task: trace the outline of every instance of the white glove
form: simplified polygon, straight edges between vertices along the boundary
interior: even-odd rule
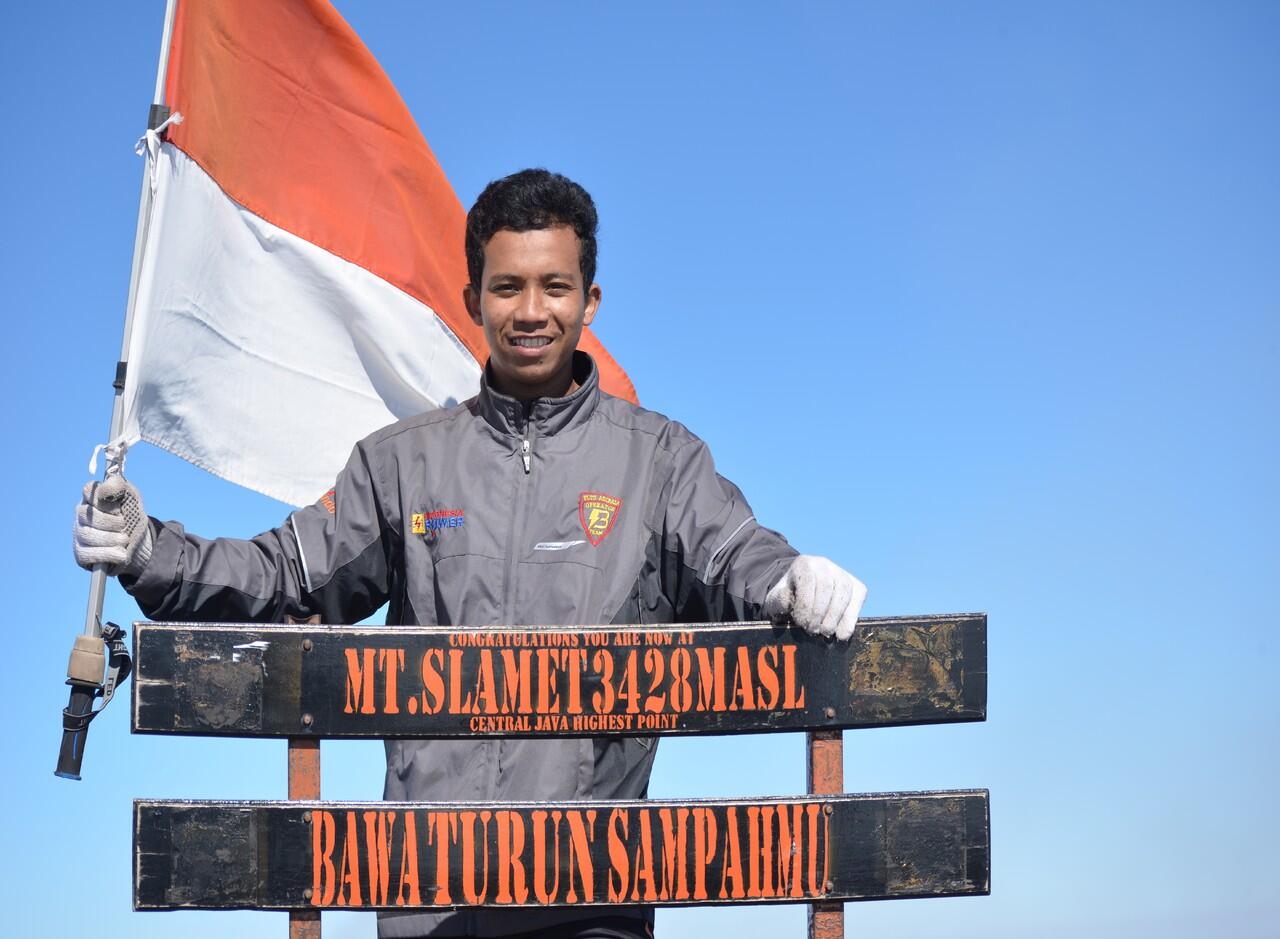
[[[77,506],[73,537],[73,549],[76,561],[83,568],[90,569],[99,564],[104,565],[109,576],[138,576],[146,566],[152,553],[153,537],[150,524],[137,489],[117,473],[100,482],[90,482],[84,486],[82,503]]]
[[[811,633],[846,640],[853,635],[859,613],[867,593],[867,588],[861,581],[826,558],[814,556],[802,555],[795,558],[784,575],[765,596],[764,614],[776,623],[790,622]]]

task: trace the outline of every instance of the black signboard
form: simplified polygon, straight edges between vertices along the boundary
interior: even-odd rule
[[[986,719],[986,616],[968,614],[862,620],[852,641],[839,642],[764,623],[686,626],[448,628],[175,624],[136,624],[133,728],[136,732],[241,736],[410,737],[737,733],[956,722]]]
[[[625,904],[698,905],[979,895],[989,893],[989,821],[986,791],[957,791],[724,800],[484,804],[476,803],[207,802],[135,801],[135,909],[391,909],[459,907],[557,907]]]

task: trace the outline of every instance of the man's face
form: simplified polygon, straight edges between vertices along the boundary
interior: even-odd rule
[[[490,362],[498,390],[517,398],[556,397],[566,395],[572,388],[572,356],[584,326],[592,322],[601,297],[599,285],[584,286],[579,261],[579,240],[571,227],[557,226],[520,232],[500,230],[487,242],[481,284],[466,287],[465,299],[470,318],[484,329],[490,352]]]

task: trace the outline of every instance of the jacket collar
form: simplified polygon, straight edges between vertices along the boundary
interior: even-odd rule
[[[586,422],[594,411],[599,399],[598,371],[592,358],[582,350],[575,350],[572,363],[574,379],[579,387],[567,396],[559,398],[537,398],[526,402],[500,393],[493,388],[491,367],[486,363],[476,404],[479,414],[500,433],[515,436],[524,436],[527,423],[532,425],[537,436],[554,435]]]

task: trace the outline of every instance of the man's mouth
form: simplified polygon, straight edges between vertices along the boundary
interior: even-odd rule
[[[513,336],[508,338],[509,344],[519,347],[526,348],[540,348],[549,345],[553,340],[549,337],[535,337]]]

